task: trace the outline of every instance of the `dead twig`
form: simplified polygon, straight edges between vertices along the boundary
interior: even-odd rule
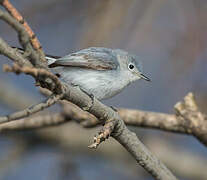
[[[33,65],[26,59],[17,51],[13,48],[11,48],[1,37],[0,40],[0,45],[1,43],[0,50],[0,54],[2,54],[6,56],[12,60],[13,61],[17,63],[18,65],[23,66],[23,65],[25,66],[32,67]]]
[[[179,119],[180,119],[181,125],[185,130],[187,132],[193,135],[199,140],[206,146],[207,146],[207,116],[200,112],[195,101],[194,95],[192,93],[188,93],[188,95],[184,98],[183,102],[178,102],[175,106],[176,114]]]
[[[108,121],[99,132],[98,135],[94,136],[94,143],[88,146],[90,148],[95,149],[104,141],[109,138],[114,129],[114,128],[116,124],[116,123],[113,119],[112,121]]]
[[[9,122],[17,120],[22,118],[27,117],[44,109],[49,107],[54,104],[63,97],[63,94],[59,95],[54,96],[56,95],[54,95],[48,98],[42,102],[20,111],[13,113],[9,115],[0,117],[0,124]]]
[[[25,29],[29,36],[31,43],[35,50],[40,54],[41,60],[46,62],[45,58],[44,57],[44,51],[43,53],[41,45],[40,43],[38,39],[37,39],[35,34],[30,27],[26,21],[13,5],[11,4],[9,0],[1,0],[0,3],[12,16],[13,17],[21,24],[23,25]]]
[[[44,61],[44,57],[41,56],[34,50],[32,45],[30,41],[30,38],[27,32],[22,24],[21,24],[9,14],[0,9],[0,19],[1,19],[11,26],[18,34],[19,41],[22,46],[25,50],[26,53],[25,54],[34,66],[41,68],[46,67],[47,67],[47,63],[45,59]]]
[[[6,133],[16,131],[27,130],[36,129],[40,129],[44,127],[47,127],[56,126],[69,121],[71,120],[66,118],[63,114],[64,113],[49,113],[51,114],[47,114],[37,115],[32,117],[28,117],[20,119],[17,121],[13,121],[6,123],[1,124],[0,127],[0,132],[2,133]]]
[[[57,77],[58,76],[56,76],[50,72],[44,69],[40,69],[26,66],[21,67],[18,65],[14,63],[13,66],[5,65],[3,66],[3,70],[6,72],[13,72],[17,74],[24,73],[33,76],[37,81],[41,83],[42,87],[46,86],[48,88],[52,91],[57,94],[61,94],[63,91],[63,87],[61,83]],[[46,78],[49,81],[50,78],[53,81],[54,85],[52,86],[47,86],[48,82],[47,84]]]

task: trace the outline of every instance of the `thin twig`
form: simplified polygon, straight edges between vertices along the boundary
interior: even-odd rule
[[[0,2],[3,7],[16,19],[19,23],[23,25],[25,29],[29,36],[31,43],[33,46],[35,50],[37,50],[40,55],[41,58],[44,62],[45,60],[44,55],[44,51],[43,53],[41,45],[40,43],[38,39],[37,39],[35,34],[30,27],[26,21],[13,5],[11,4],[9,0],[1,0],[1,2]]]
[[[21,66],[26,65],[24,66],[32,67],[32,64],[27,60],[17,51],[13,48],[11,48],[1,37],[0,39],[0,45],[1,43],[0,50],[0,54],[2,54],[6,56],[16,63]]]
[[[56,95],[56,96],[54,95],[48,98],[42,102],[20,111],[13,113],[9,115],[0,117],[0,124],[5,123],[16,120],[26,117],[27,117],[44,109],[49,107],[54,104],[63,97],[62,93],[61,95]]]
[[[40,81],[47,79],[45,78],[50,78],[54,83],[56,85],[49,87],[49,88],[57,94],[61,94],[63,91],[63,87],[61,83],[57,77],[58,76],[56,76],[50,72],[44,69],[33,68],[31,67],[26,66],[20,67],[19,65],[15,64],[12,65],[14,66],[5,65],[3,66],[3,70],[6,72],[13,72],[17,74],[24,73],[32,76],[36,79],[40,79]]]
[[[194,95],[192,93],[188,93],[184,98],[185,99],[181,102],[178,102],[175,106],[176,114],[177,116],[180,120],[184,129],[196,137],[201,142],[206,146],[207,146],[207,116],[201,112],[199,110],[197,105],[195,101]]]
[[[66,119],[64,115],[61,113],[49,113],[51,114],[35,115],[37,116],[23,118],[16,121],[12,121],[8,123],[4,123],[0,125],[0,132],[6,132],[4,133],[15,131],[36,129],[40,129],[46,127],[56,126],[67,122],[71,120],[70,119]]]
[[[90,145],[87,147],[94,149],[95,149],[104,141],[110,137],[115,127],[116,123],[116,121],[112,120],[107,122],[106,123],[103,127],[98,133],[98,135],[95,135],[94,138],[94,142]]]
[[[29,59],[34,66],[42,68],[45,67],[47,67],[47,63],[46,60],[41,60],[43,59],[39,57],[41,56],[34,50],[32,45],[31,45],[29,36],[26,30],[25,30],[23,25],[21,24],[9,14],[0,9],[0,19],[4,20],[7,23],[14,29],[15,29],[18,34],[19,40],[20,43],[27,53],[25,53],[29,58]]]

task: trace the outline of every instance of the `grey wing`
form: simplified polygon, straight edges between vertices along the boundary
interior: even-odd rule
[[[103,48],[94,48],[96,47],[92,48],[84,49],[75,53],[73,53],[58,59],[53,63],[48,66],[51,68],[57,67],[59,66],[72,67],[76,67],[89,69],[100,70],[112,70],[117,68],[118,66],[118,64],[117,57],[116,57],[111,49]]]

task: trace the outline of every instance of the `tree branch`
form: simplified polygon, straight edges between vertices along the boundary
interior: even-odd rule
[[[207,126],[206,115],[202,114],[198,109],[195,109],[195,115],[191,116],[184,116],[182,117],[178,114],[172,115],[174,114],[168,114],[152,112],[143,111],[139,110],[123,109],[117,109],[120,116],[124,121],[128,125],[138,127],[151,128],[170,132],[186,134],[193,135],[199,140],[206,146],[207,140],[205,135],[207,132],[206,128]],[[65,118],[66,123],[69,119],[74,121],[80,123],[83,127],[88,128],[94,127],[101,124],[101,123],[96,117],[91,114],[87,112],[81,111],[81,109],[71,104],[62,101],[63,105],[63,111]],[[185,96],[184,100],[185,99],[189,99],[187,100],[195,103],[193,95],[190,93]],[[48,126],[52,126],[52,120],[50,125],[48,121]],[[60,124],[65,123],[61,119]],[[32,127],[26,126],[29,128],[34,128]],[[186,108],[185,111],[189,111]],[[180,102],[176,104],[183,103]],[[42,124],[44,125],[44,121]],[[190,113],[185,113],[188,114]]]
[[[0,3],[11,15],[15,19],[21,24],[25,27],[24,28],[28,34],[30,39],[30,41],[35,50],[39,53],[41,61],[45,62],[46,64],[46,61],[44,57],[45,56],[40,43],[35,34],[32,30],[28,24],[25,20],[17,10],[9,1],[10,0],[1,0]]]
[[[0,39],[0,45],[1,43],[0,50],[0,54],[1,54],[8,57],[9,58],[13,61],[20,65],[21,66],[26,65],[24,66],[32,67],[32,64],[27,60],[17,51],[13,48],[11,48],[1,37]]]
[[[131,126],[151,128],[167,131],[192,135],[194,136],[206,146],[207,146],[207,119],[206,115],[200,112],[196,104],[194,96],[192,93],[188,93],[184,98],[183,102],[179,102],[175,105],[176,115],[169,114],[150,112],[142,111],[138,110],[120,109],[117,111],[127,125],[131,125]],[[79,122],[85,127],[93,127],[101,123],[95,117],[88,115],[84,114],[72,113],[71,115],[67,115],[69,116],[73,115],[74,119]]]
[[[27,32],[21,24],[9,14],[8,13],[3,11],[0,8],[0,19],[4,20],[7,24],[8,24],[18,33],[19,41],[22,46],[25,50],[25,56],[28,56],[29,58],[29,59],[34,66],[42,68],[47,66],[46,60],[42,60],[44,59],[39,57],[41,56],[34,50],[32,45],[31,45],[29,36]],[[1,52],[0,52],[0,53],[4,54]]]
[[[146,170],[156,179],[177,179],[172,174],[155,156],[150,153],[140,141],[135,134],[128,130],[122,119],[120,117],[117,112],[103,104],[95,98],[92,107],[89,106],[91,106],[91,99],[79,89],[78,89],[74,87],[68,87],[68,92],[70,92],[65,95],[65,99],[75,104],[81,108],[83,109],[86,107],[90,107],[88,112],[92,114],[103,123],[107,124],[113,122],[114,127],[111,134],[119,143],[123,145],[132,156],[136,159],[139,164],[140,165]],[[102,137],[102,141],[105,140]],[[103,130],[107,130],[109,129],[105,129]]]
[[[42,102],[25,109],[14,113],[9,115],[0,117],[0,124],[16,120],[26,117],[27,117],[46,108],[47,108],[54,104],[64,96],[62,95],[57,95],[55,96],[53,95]]]
[[[3,66],[3,70],[6,72],[13,72],[17,74],[24,73],[32,76],[33,77],[34,77],[38,84],[36,84],[37,86],[41,85],[37,82],[40,82],[43,87],[47,87],[48,89],[52,91],[56,94],[60,94],[64,92],[63,87],[61,83],[57,77],[58,76],[56,76],[50,72],[44,69],[39,69],[25,66],[21,67],[18,65],[17,64],[13,64],[13,66],[5,65]],[[51,80],[53,81],[50,81]]]
[[[0,127],[0,132],[2,133],[6,133],[20,130],[24,130],[41,129],[39,128],[54,126],[59,125],[68,121],[71,119],[69,119],[67,120],[63,114],[61,113],[52,113],[48,114],[40,115],[24,118],[17,121],[13,121],[8,123],[1,124]]]
[[[175,106],[176,114],[179,119],[180,119],[181,123],[180,123],[186,131],[186,132],[190,133],[196,137],[206,146],[207,146],[207,116],[200,112],[196,104],[194,96],[192,93],[190,93],[185,97],[183,102],[178,102]]]

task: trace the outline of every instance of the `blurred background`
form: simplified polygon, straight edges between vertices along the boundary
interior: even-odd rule
[[[19,10],[37,35],[46,53],[61,56],[89,47],[94,46],[123,49],[139,56],[143,64],[144,73],[151,78],[153,82],[138,81],[113,98],[104,102],[105,104],[120,107],[167,113],[173,113],[173,105],[179,101],[190,91],[194,92],[199,106],[203,112],[207,113],[207,22],[207,0],[201,0],[106,0],[102,1],[92,0],[31,0],[11,1],[12,4]],[[129,180],[142,179],[151,180],[152,178],[140,168],[122,147],[111,139],[101,145],[97,150],[93,151],[87,148],[98,129],[83,129],[77,124],[70,122],[60,126],[38,130],[24,131],[0,135],[0,179],[9,180],[22,180],[31,179],[47,180],[66,179],[79,180],[114,179]],[[207,149],[194,138],[190,136],[139,128],[132,128],[148,148],[155,154],[182,180],[207,180]],[[34,81],[31,77],[23,75],[17,76],[13,74],[3,73],[1,67],[0,78],[0,114],[4,115],[29,106],[45,99],[34,86]],[[16,34],[8,25],[0,20],[0,36],[6,40],[11,46],[19,46]],[[1,56],[0,65],[11,62],[6,57]],[[59,111],[60,109],[57,105],[48,110],[52,111]]]

